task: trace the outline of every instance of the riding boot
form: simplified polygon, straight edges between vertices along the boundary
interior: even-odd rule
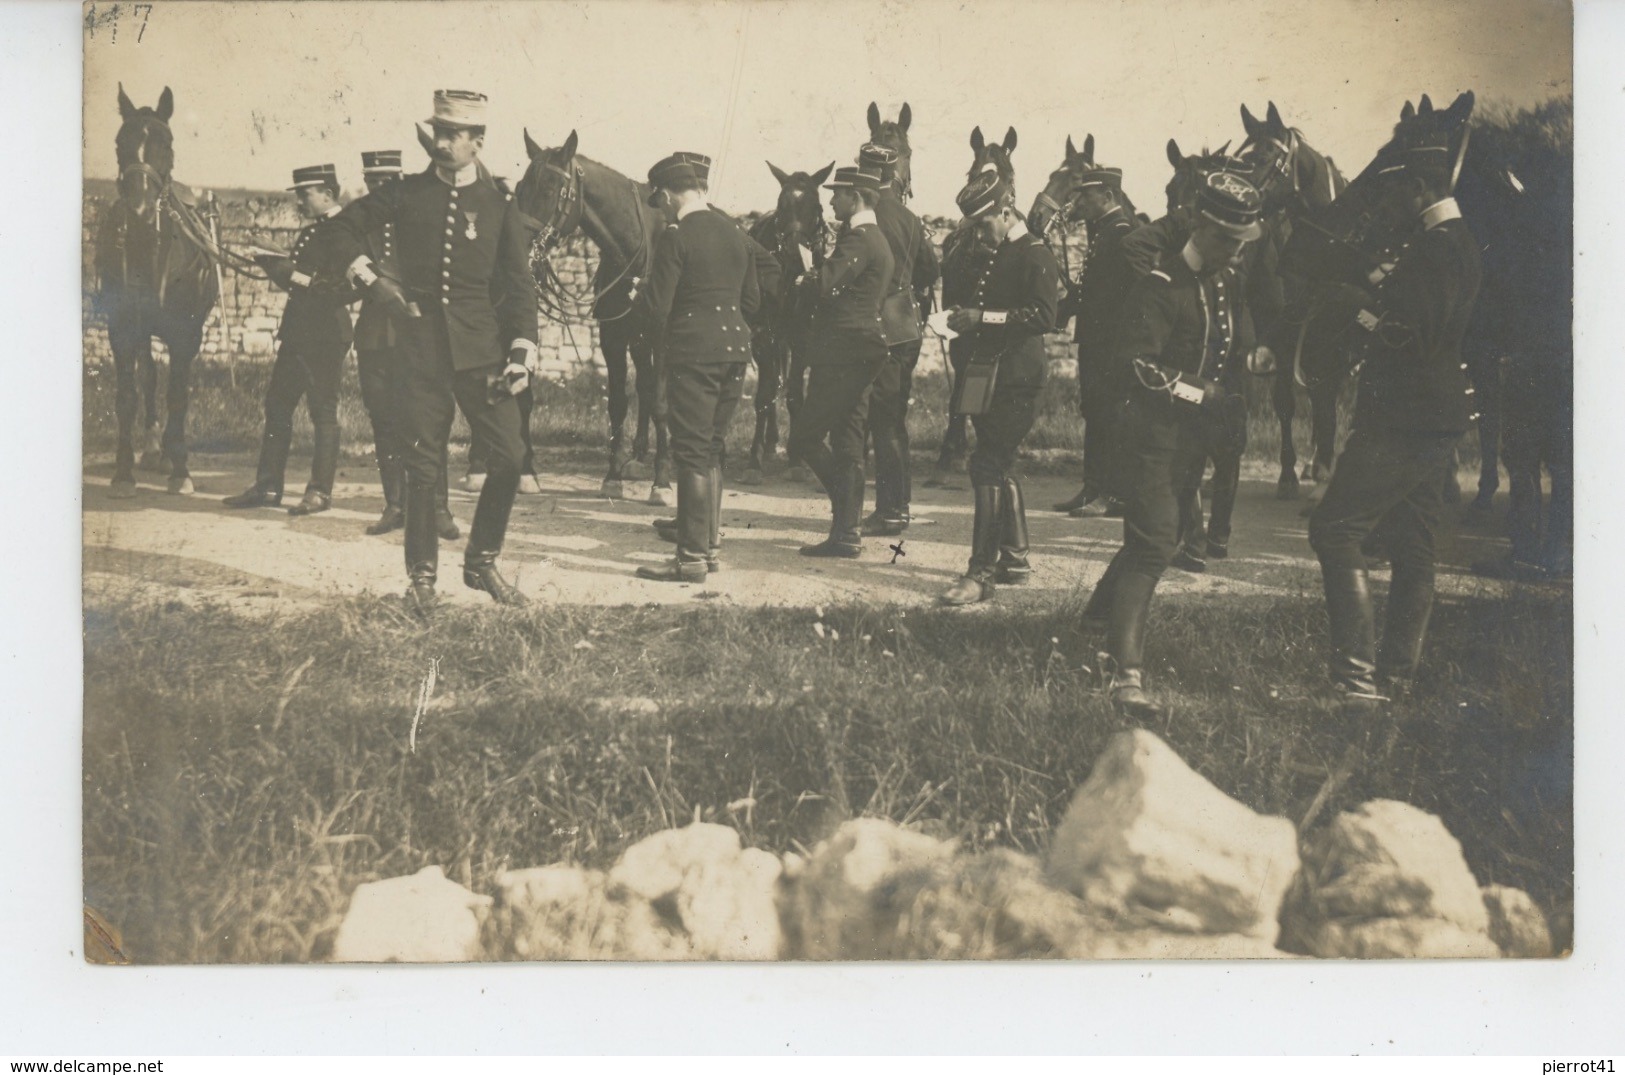
[[[711,542],[712,474],[710,470],[689,470],[685,468],[677,472],[677,502],[676,553],[673,559],[657,566],[651,565],[640,566],[636,573],[638,577],[657,581],[688,582],[703,581],[708,571],[707,560]]]
[[[707,557],[707,572],[716,572],[721,569],[720,558],[720,522],[723,494],[723,470],[720,462],[713,464],[709,470],[711,505],[709,517],[710,535]]]
[[[1096,584],[1083,611],[1082,619],[1085,626],[1101,627],[1109,624],[1115,584],[1122,573],[1123,554],[1121,550],[1109,563],[1107,568]]]
[[[379,460],[379,468],[385,504],[384,509],[378,520],[366,527],[365,532],[370,535],[381,535],[401,528],[404,524],[404,513],[402,509],[402,501],[404,485],[404,468],[399,458],[385,457]]]
[[[1024,585],[1031,578],[1031,567],[1029,561],[1029,538],[1021,484],[1016,479],[1006,478],[1003,483],[1001,534],[995,582],[1006,585]]]
[[[829,536],[822,542],[799,549],[801,555],[816,558],[856,558],[862,553],[859,532],[864,479],[861,463],[848,466],[831,466],[829,485],[832,514],[832,523]],[[853,483],[857,484],[855,509]]]
[[[1385,628],[1377,662],[1377,673],[1380,680],[1404,682],[1414,678],[1420,662],[1421,653],[1430,616],[1434,590],[1432,573],[1396,567],[1392,573],[1385,615]]]
[[[311,475],[306,491],[317,491],[330,498],[333,492],[340,452],[339,428],[336,423],[330,426],[325,424],[316,426]]]
[[[521,605],[527,602],[520,592],[503,578],[496,568],[496,560],[501,551],[519,480],[517,471],[488,471],[474,515],[464,556],[463,573],[464,583],[470,588],[487,592],[498,604]]]
[[[291,446],[291,435],[268,428],[264,434],[254,484],[242,493],[222,500],[226,507],[239,508],[279,505],[283,495],[285,469]]]
[[[438,537],[435,525],[435,496],[433,487],[415,484],[408,475],[403,486],[404,540],[405,560],[410,586],[407,596],[408,604],[423,615],[432,610],[438,602],[435,591],[438,557]]]
[[[1082,508],[1087,504],[1096,499],[1094,492],[1086,483],[1073,497],[1065,501],[1058,502],[1053,505],[1053,510],[1060,513],[1071,513]]]
[[[995,593],[995,576],[1005,521],[1007,493],[1004,484],[978,484],[973,487],[974,508],[972,546],[970,560],[966,573],[938,598],[940,603],[952,606],[963,606],[987,600]]]
[[[1112,702],[1119,714],[1130,719],[1151,719],[1162,715],[1164,709],[1152,702],[1145,692],[1143,678],[1143,655],[1151,602],[1158,581],[1142,573],[1124,569],[1114,583],[1108,625],[1107,650],[1112,660],[1113,671]]]
[[[442,459],[438,483],[438,499],[436,515],[438,534],[441,540],[452,541],[461,538],[461,531],[449,507],[449,480],[446,460]]]
[[[1367,571],[1363,568],[1336,568],[1322,564],[1323,582],[1330,628],[1331,653],[1330,672],[1333,688],[1343,699],[1342,708],[1349,713],[1369,712],[1386,700],[1379,692],[1375,683],[1374,628]]]

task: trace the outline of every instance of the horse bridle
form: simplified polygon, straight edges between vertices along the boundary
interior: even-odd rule
[[[529,252],[529,267],[543,313],[556,322],[566,325],[572,316],[571,305],[575,316],[595,306],[599,300],[619,286],[645,260],[647,253],[646,231],[642,226],[644,208],[635,183],[629,181],[635,213],[640,223],[638,248],[627,261],[620,273],[603,288],[591,294],[570,292],[551,264],[550,255],[556,244],[579,228],[587,208],[582,192],[584,174],[579,162],[568,170],[550,161],[539,161],[543,168],[566,179],[556,198],[549,219],[536,225]],[[630,303],[627,309],[614,317],[597,319],[602,323],[619,320],[631,313]],[[639,278],[631,275],[634,294]]]
[[[579,226],[579,217],[571,223],[571,215],[579,213],[583,175],[579,163],[569,170],[547,161],[540,161],[541,166],[566,180],[559,190],[549,219],[539,222],[530,247],[530,266],[534,275],[538,261],[546,261],[555,245]]]

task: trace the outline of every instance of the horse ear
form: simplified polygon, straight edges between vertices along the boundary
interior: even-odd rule
[[[1074,145],[1072,137],[1068,135],[1066,140],[1065,151],[1065,159],[1068,164],[1076,159],[1079,155]]]
[[[1007,155],[1013,152],[1017,145],[1017,132],[1013,126],[1008,128],[1002,144]]]
[[[787,186],[790,181],[790,176],[784,172],[770,161],[767,164],[771,172],[781,187]]]
[[[1434,109],[1432,103],[1428,94],[1424,93],[1420,98],[1417,111],[1419,115],[1429,115],[1433,113]]]
[[[572,129],[562,148],[563,152],[563,157],[566,162],[572,160],[575,156],[578,144],[578,136],[576,130]]]
[[[904,101],[899,112],[898,123],[899,129],[906,134],[911,123],[911,110],[908,103]]]
[[[1245,102],[1240,109],[1243,125],[1249,139],[1253,139],[1258,135],[1261,124],[1250,112]]]
[[[543,147],[539,146],[528,133],[528,127],[523,130],[524,143],[528,158],[533,161],[540,159],[544,152]]]
[[[1220,146],[1215,155],[1222,157],[1226,155],[1232,140],[1227,140],[1224,144]]]
[[[156,111],[158,118],[166,124],[173,116],[174,104],[172,90],[166,86],[160,96]]]
[[[1473,91],[1469,90],[1459,95],[1447,111],[1453,120],[1461,122],[1469,118],[1474,108],[1475,98]]]
[[[1170,138],[1167,143],[1166,148],[1167,156],[1171,165],[1177,169],[1183,166],[1184,158],[1174,138]]]
[[[1404,105],[1401,111],[1400,118],[1402,122],[1412,120],[1416,113],[1411,101],[1407,100]]]
[[[118,87],[118,104],[122,120],[128,120],[137,111],[136,107],[126,94],[122,87],[122,82]]]
[[[1090,165],[1094,165],[1094,159],[1095,141],[1092,133],[1086,136],[1083,154],[1084,162]]]
[[[880,115],[877,103],[872,101],[868,109],[867,116],[867,120],[870,130],[871,136],[877,135],[880,124]]]
[[[835,162],[833,161],[823,168],[813,174],[811,178],[815,187],[821,187],[831,174],[835,167]]]
[[[1269,125],[1278,130],[1285,130],[1286,127],[1274,102],[1270,101],[1267,106],[1266,120]]]
[[[973,128],[970,137],[970,146],[977,155],[981,154],[984,148],[985,144],[983,136],[979,126]]]

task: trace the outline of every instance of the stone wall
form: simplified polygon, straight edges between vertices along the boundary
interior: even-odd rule
[[[274,357],[275,334],[286,296],[268,282],[226,271],[224,293],[206,327],[201,361],[218,364],[268,361]],[[292,200],[266,194],[221,201],[222,240],[235,248],[257,242],[289,250],[301,224]],[[95,307],[94,238],[101,216],[111,202],[104,196],[88,195],[84,198],[82,230],[83,332],[85,362],[94,366],[112,362],[104,321]],[[545,373],[565,377],[590,361],[604,367],[597,348],[597,325],[588,317],[561,324],[543,320],[539,341]],[[598,254],[591,244],[578,234],[555,251],[552,262],[565,286],[587,297]],[[1069,334],[1054,334],[1047,341],[1057,372],[1071,373]],[[922,369],[942,369],[942,342],[927,332],[921,355]],[[925,218],[935,246],[948,235],[954,222],[941,218]],[[1069,240],[1067,256],[1074,273],[1081,264],[1084,245],[1081,234]],[[163,356],[162,344],[154,341],[155,354]]]

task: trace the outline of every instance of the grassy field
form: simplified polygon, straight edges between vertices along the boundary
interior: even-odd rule
[[[807,847],[849,815],[881,815],[977,846],[1040,851],[1108,737],[1122,727],[1088,669],[1101,639],[1078,625],[1082,594],[1048,607],[961,614],[882,607],[811,610],[572,608],[449,611],[426,630],[387,602],[351,600],[269,621],[213,606],[126,602],[87,609],[84,834],[86,900],[122,931],[136,961],[295,961],[323,956],[354,885],[440,863],[454,880],[480,888],[499,870],[568,860],[602,867],[640,836],[696,817],[736,825],[746,843],[779,852]],[[1375,797],[1398,798],[1438,813],[1461,840],[1478,879],[1525,887],[1550,913],[1560,946],[1572,933],[1572,652],[1568,595],[1529,589],[1505,597],[1445,599],[1437,610],[1425,678],[1394,722],[1371,730],[1366,763],[1319,815]],[[1344,725],[1311,693],[1323,676],[1324,615],[1314,594],[1288,598],[1161,601],[1155,613],[1148,667],[1172,713],[1153,729],[1223,790],[1258,810],[1300,818],[1349,743],[1369,730]],[[439,660],[434,700],[412,736],[415,700],[431,660]]]
[[[543,453],[542,467],[564,465],[595,469],[602,465],[608,437],[606,383],[595,369],[541,389],[533,416],[534,441]],[[215,453],[256,450],[263,425],[262,401],[270,370],[269,364],[242,364],[237,371],[235,388],[223,367],[203,367],[194,379],[188,434],[193,451]],[[1074,469],[1084,441],[1074,379],[1052,376],[1041,397],[1039,418],[1023,445],[1030,471]],[[921,360],[908,424],[914,449],[934,460],[944,429],[949,386],[940,366]],[[111,453],[116,447],[115,381],[111,367],[90,367],[84,377],[84,451],[88,454]],[[1278,454],[1279,427],[1269,405],[1270,379],[1260,378],[1251,383],[1248,461],[1273,473]],[[372,433],[353,373],[346,374],[339,412],[344,450],[353,459],[371,458]],[[754,430],[748,396],[729,433],[728,448],[732,460],[746,459]],[[1300,462],[1310,456],[1307,398],[1302,398],[1294,433]],[[294,451],[309,452],[312,430],[302,406],[296,417]],[[1478,456],[1476,433],[1462,440],[1460,451],[1463,467],[1476,468]],[[469,432],[460,415],[453,431],[454,455],[466,452]],[[1346,432],[1353,390],[1346,390],[1341,408],[1340,432]],[[780,402],[781,436],[788,436],[787,416]],[[635,419],[628,418],[627,437],[635,433]]]

